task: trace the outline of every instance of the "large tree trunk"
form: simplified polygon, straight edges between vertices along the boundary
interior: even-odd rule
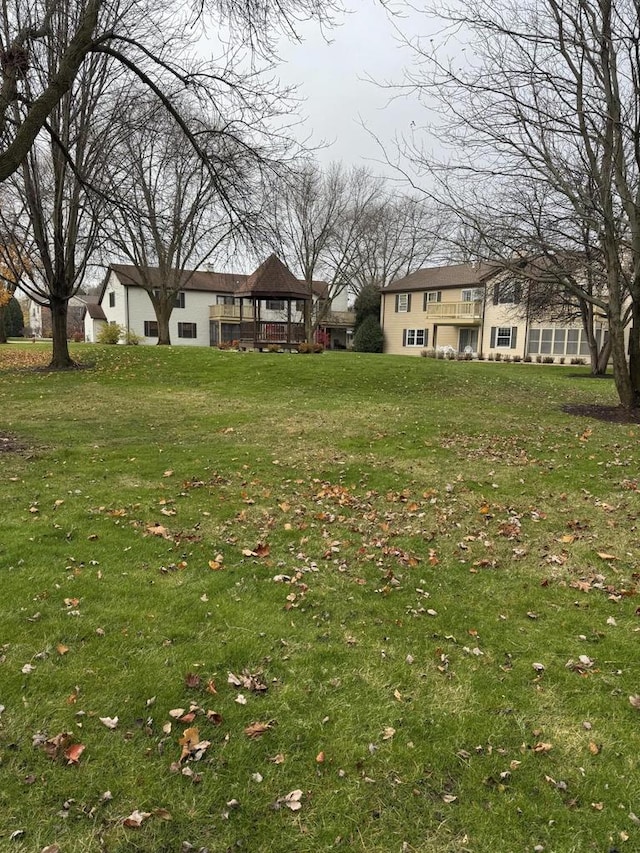
[[[630,379],[635,395],[635,405],[640,407],[640,305],[634,301],[632,309],[632,321],[629,338],[629,363]]]
[[[595,370],[592,363],[592,375],[599,376],[603,376],[606,374],[608,365],[611,355],[611,343],[610,336],[608,335],[598,354],[597,364]]]
[[[67,324],[68,300],[58,297],[51,296],[50,303],[53,347],[52,358],[49,366],[53,369],[62,370],[70,368],[75,366],[75,362],[71,358],[68,347],[67,334]]]
[[[0,344],[7,344],[7,337],[5,327],[6,305],[0,305]]]
[[[621,405],[627,409],[633,409],[637,404],[637,397],[631,379],[625,344],[624,326],[619,313],[614,310],[609,310],[609,328],[614,380]]]

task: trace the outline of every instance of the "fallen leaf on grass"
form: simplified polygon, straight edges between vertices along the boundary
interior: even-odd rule
[[[597,552],[597,555],[602,559],[607,561],[612,560],[618,560],[619,558],[614,555],[604,552]]]
[[[271,721],[266,723],[257,721],[252,723],[244,729],[245,735],[251,739],[257,739],[273,727],[273,722]]]
[[[139,828],[147,818],[151,817],[151,813],[147,812],[142,812],[136,809],[128,817],[123,820],[123,825],[129,828]]]
[[[146,527],[146,531],[150,534],[156,536],[160,536],[165,539],[169,540],[172,538],[167,528],[161,525],[156,523],[157,524],[150,525]]]
[[[552,743],[539,742],[533,746],[533,751],[537,753],[548,753],[553,747]]]
[[[74,764],[78,764],[81,755],[86,748],[84,744],[78,743],[70,746],[64,751],[64,755],[67,759],[67,763],[72,765]]]
[[[302,805],[301,801],[303,794],[302,790],[296,789],[285,796],[278,798],[275,804],[275,808],[277,809],[284,805],[292,811],[297,811],[301,809]]]
[[[101,723],[109,729],[113,730],[117,727],[119,720],[118,715],[113,718],[109,717],[100,717],[99,719]]]
[[[258,672],[253,674],[244,669],[239,677],[230,671],[228,674],[227,682],[237,687],[242,687],[253,692],[266,692],[268,687],[264,680],[262,673]]]
[[[59,655],[62,656],[68,653],[69,652],[69,648],[63,644],[61,643],[56,646],[56,650]]]
[[[629,701],[633,708],[640,709],[640,695],[636,694],[632,696],[629,696]]]

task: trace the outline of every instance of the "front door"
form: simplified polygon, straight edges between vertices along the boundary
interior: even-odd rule
[[[477,351],[478,339],[478,328],[461,328],[459,331],[459,346],[458,348],[460,352],[471,352],[475,353]]]

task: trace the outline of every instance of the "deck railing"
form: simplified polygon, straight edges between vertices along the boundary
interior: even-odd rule
[[[426,307],[426,313],[427,317],[437,319],[482,320],[482,301],[461,301],[459,302],[427,302]]]

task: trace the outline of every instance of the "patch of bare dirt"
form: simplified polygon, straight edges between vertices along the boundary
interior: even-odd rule
[[[21,452],[27,449],[27,445],[19,441],[15,436],[5,433],[0,432],[0,453],[11,452],[16,453]]]
[[[640,409],[626,409],[621,406],[610,406],[591,404],[567,404],[562,407],[563,411],[569,414],[584,417],[589,417],[598,420],[611,423],[628,424],[640,424]]]

